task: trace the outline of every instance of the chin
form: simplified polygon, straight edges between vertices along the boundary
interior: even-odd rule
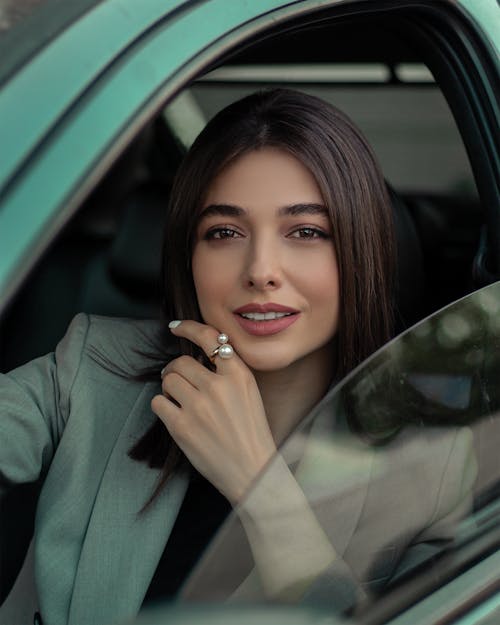
[[[264,355],[247,355],[239,354],[242,359],[251,370],[261,372],[270,372],[284,369],[293,364],[294,360],[286,357],[280,357],[275,354],[270,356]]]

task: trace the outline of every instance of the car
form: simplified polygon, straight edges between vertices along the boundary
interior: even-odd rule
[[[459,398],[469,373],[446,371],[449,359],[463,363],[468,336],[463,327],[488,328],[494,346],[498,294],[493,285],[500,275],[500,93],[499,76],[500,6],[493,0],[210,0],[195,2],[184,0],[76,0],[68,4],[55,0],[10,0],[0,8],[0,371],[6,371],[52,350],[77,312],[135,318],[158,317],[161,305],[157,291],[162,217],[176,169],[195,136],[217,110],[246,93],[271,86],[292,86],[337,104],[362,128],[375,149],[390,188],[398,237],[397,338],[341,384],[339,393],[387,358],[402,369],[401,353],[418,345],[422,368],[409,384],[423,405],[433,406],[429,393],[438,391],[424,375],[445,375],[446,391]],[[349,617],[356,623],[494,623],[499,606],[498,545],[495,531],[498,463],[486,443],[498,439],[491,407],[452,417],[473,430],[479,463],[474,512],[467,520],[485,529],[480,537],[463,527],[455,551],[440,552],[435,568],[425,561],[423,577],[414,572]],[[345,619],[325,606],[230,608],[214,605],[201,611],[181,605],[169,608],[168,619],[195,623],[213,610],[214,620],[228,611],[228,622],[243,614],[253,622],[321,622],[325,618]],[[0,623],[11,625],[32,619],[30,557],[0,613]],[[19,494],[19,532],[25,533],[27,549],[33,531]],[[445,343],[432,342],[426,328],[437,327],[453,312],[441,331]],[[494,379],[495,361],[490,351],[481,379]],[[470,311],[476,305],[489,320],[477,320]],[[228,561],[223,549],[214,555],[218,563]],[[430,587],[425,575],[438,578]],[[206,563],[200,562],[200,581]]]

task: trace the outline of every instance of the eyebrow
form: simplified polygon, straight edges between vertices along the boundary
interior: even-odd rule
[[[324,205],[315,203],[299,203],[297,204],[289,205],[279,208],[279,216],[289,215],[293,216],[308,215],[315,215],[320,214],[328,216],[328,212],[326,207]]]
[[[317,215],[319,214],[328,216],[328,210],[324,205],[315,203],[300,203],[283,206],[278,211],[278,216],[284,216]],[[246,211],[242,208],[234,205],[226,204],[211,204],[203,209],[199,216],[199,220],[212,216],[237,217],[245,216]]]

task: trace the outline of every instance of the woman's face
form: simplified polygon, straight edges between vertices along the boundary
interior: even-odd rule
[[[229,335],[231,344],[250,368],[257,371],[269,371],[283,369],[300,360],[311,359],[328,349],[337,330],[339,311],[339,291],[337,262],[332,240],[332,227],[318,186],[312,174],[303,164],[287,152],[274,148],[263,148],[243,155],[227,166],[209,186],[200,215],[192,261],[194,281],[201,314],[206,323]]]

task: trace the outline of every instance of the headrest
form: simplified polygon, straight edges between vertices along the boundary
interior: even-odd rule
[[[425,280],[423,254],[418,234],[410,212],[408,208],[400,196],[388,185],[389,196],[392,202],[397,248],[396,290],[395,296],[396,306],[396,330],[400,331],[410,326],[425,315]]]

